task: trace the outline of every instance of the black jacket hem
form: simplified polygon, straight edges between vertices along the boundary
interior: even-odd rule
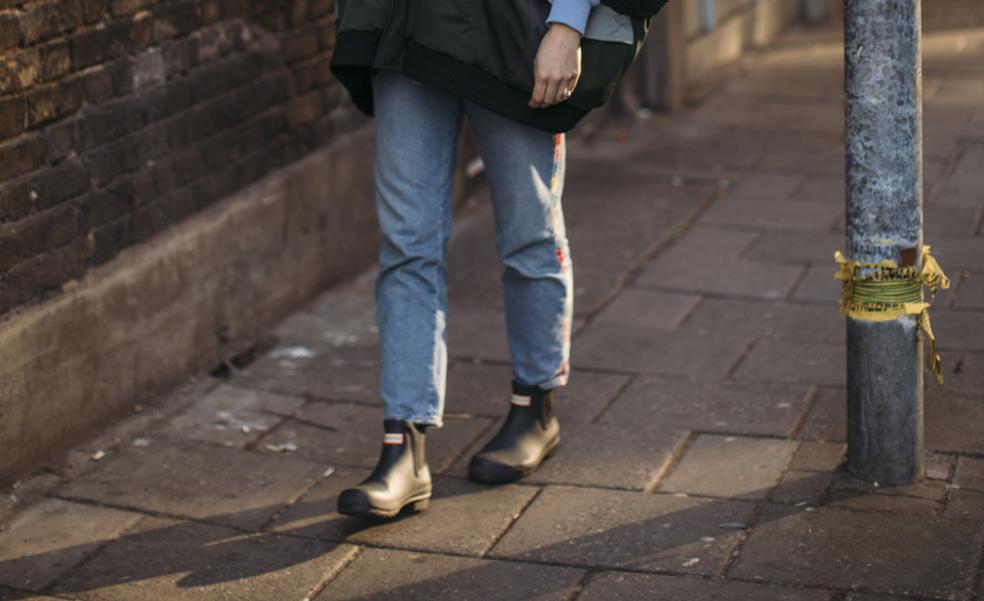
[[[402,72],[412,79],[471,101],[490,111],[522,124],[551,133],[563,133],[573,128],[588,112],[577,108],[566,102],[541,110],[528,107],[529,94],[513,87],[476,66],[467,64],[408,40],[404,52]],[[351,31],[339,34],[331,65],[332,73],[349,92],[355,104],[364,114],[372,116],[374,111],[371,78],[380,36],[374,32]]]

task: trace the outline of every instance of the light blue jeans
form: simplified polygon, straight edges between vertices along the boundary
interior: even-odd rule
[[[463,118],[467,116],[485,164],[495,219],[495,241],[504,269],[502,280],[506,312],[507,336],[514,380],[521,385],[547,389],[567,384],[573,295],[572,266],[561,203],[565,164],[565,137],[533,129],[494,114],[456,96],[419,84],[396,72],[379,72],[373,77],[377,140],[375,171],[375,191],[381,237],[375,295],[381,354],[381,391],[385,418],[442,426],[447,366],[446,251],[452,227],[452,183],[457,144]]]

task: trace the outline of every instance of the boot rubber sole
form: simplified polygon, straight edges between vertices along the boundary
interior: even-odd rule
[[[340,514],[352,516],[369,516],[383,518],[390,518],[395,517],[405,510],[413,512],[420,512],[429,508],[430,499],[433,491],[429,491],[414,496],[405,501],[399,508],[390,509],[374,506],[364,498],[352,498],[343,494],[339,496],[337,509]]]
[[[512,466],[485,459],[479,456],[474,457],[469,465],[468,476],[470,480],[488,484],[502,484],[517,481],[535,472],[545,460],[549,459],[555,452],[560,441],[559,435],[546,444],[539,460],[529,466]]]

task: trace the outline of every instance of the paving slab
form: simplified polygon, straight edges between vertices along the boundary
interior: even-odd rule
[[[835,264],[832,259],[830,264],[824,264],[812,265],[807,268],[805,273],[799,281],[789,298],[798,301],[820,303],[830,307],[836,312],[841,292],[841,283],[834,278],[834,274],[837,270]]]
[[[231,447],[242,448],[252,443],[283,421],[284,417],[293,413],[306,403],[303,399],[264,391],[246,389],[222,384],[182,413],[170,420],[162,430],[166,435]]]
[[[88,562],[70,572],[55,588],[55,594],[64,594],[77,599],[107,601],[130,601],[137,599],[152,601],[170,601],[226,599],[247,599],[259,601],[301,601],[344,567],[356,552],[356,548],[348,545],[339,546],[316,540],[270,535],[246,535],[230,529],[214,525],[147,518],[132,532],[112,542]]]
[[[703,434],[697,437],[689,446],[682,458],[658,488],[662,492],[674,492],[721,497],[748,499],[763,499],[767,498],[796,451],[797,445],[792,441]]]
[[[703,226],[721,226],[751,228],[769,230],[827,233],[843,207],[832,203],[824,204],[798,199],[735,197],[727,197],[718,201],[701,216],[699,224]]]
[[[956,275],[964,272],[977,275],[968,277],[968,281],[979,281],[984,278],[978,276],[984,272],[984,264],[981,259],[984,255],[984,239],[972,237],[972,233],[966,237],[957,237],[951,236],[934,238],[931,242],[933,254],[946,272],[950,274]],[[967,215],[967,221],[974,222],[973,218]],[[984,208],[984,200],[979,204]],[[936,212],[934,207],[930,212]],[[940,294],[950,294],[945,291]],[[984,187],[983,181],[980,187]]]
[[[935,255],[940,255],[943,250],[939,241],[940,237],[973,237],[982,212],[981,207],[957,203],[952,206],[933,202],[930,208],[924,212],[924,234],[928,243],[932,246]],[[949,272],[950,268],[948,261],[944,261],[941,265]]]
[[[308,488],[325,471],[321,465],[278,455],[266,456],[234,449],[200,445],[161,444],[140,448],[131,447],[118,455],[104,460],[105,464],[95,471],[61,488],[58,492],[62,496],[205,520],[248,530],[256,530],[285,504]]]
[[[629,427],[645,424],[685,427],[706,432],[724,432],[732,434],[786,436],[791,433],[801,412],[806,408],[811,388],[799,385],[750,382],[721,381],[699,378],[672,378],[652,376],[636,378],[599,419],[600,423]]]
[[[978,275],[964,278],[960,281],[956,291],[955,299],[952,304],[953,308],[966,309],[980,310],[984,309],[984,277]]]
[[[751,518],[754,505],[740,501],[699,499],[691,497],[596,489],[550,486],[539,495],[491,552],[491,556],[589,567],[713,575],[721,569],[738,536],[734,530],[722,528],[722,524],[747,523]]]
[[[921,480],[908,484],[893,486],[888,486],[854,477],[842,471],[830,490],[835,491],[853,492],[883,496],[907,497],[933,501],[942,502],[946,495],[946,486],[944,482],[929,480]]]
[[[847,409],[846,392],[844,388],[821,387],[811,410],[798,434],[799,439],[832,442],[846,442],[847,434]]]
[[[755,233],[702,228],[692,230],[643,269],[635,281],[636,286],[698,292],[744,297],[771,299],[785,298],[797,283],[804,269],[800,266],[757,263],[740,257],[756,238]]]
[[[942,350],[945,357],[952,357],[951,353],[945,351],[962,350],[984,352],[984,320],[979,312],[966,311],[938,310],[931,311],[932,328],[936,336],[938,348]]]
[[[828,267],[834,264],[834,251],[845,249],[845,235],[822,232],[776,232],[770,231],[761,233],[747,249],[744,256],[754,261],[770,263],[815,264]],[[839,182],[840,187],[844,186],[844,182]]]
[[[944,355],[944,367],[945,381],[947,389],[955,392],[971,394],[979,397],[984,396],[984,352],[965,352],[958,357],[954,354]]]
[[[0,586],[0,601],[62,601],[57,598],[43,595],[40,595],[25,591],[20,591],[13,589],[8,589]]]
[[[625,372],[707,377],[722,380],[751,342],[748,337],[726,334],[704,335],[594,323],[590,323],[574,338],[572,356],[574,368],[582,367]]]
[[[845,444],[837,443],[828,443],[809,441],[805,441],[800,443],[788,469],[797,470],[831,472],[836,471],[841,465],[844,459],[847,448]]]
[[[378,403],[378,388],[379,376],[378,351],[376,347],[345,347],[316,349],[302,346],[303,350],[293,347],[274,349],[248,366],[232,378],[229,383],[242,388],[265,390],[293,396],[318,399]],[[291,354],[285,350],[296,349]]]
[[[672,460],[674,451],[679,448],[687,437],[687,430],[680,428],[664,427],[660,424],[647,425],[641,423],[633,428],[595,424],[584,424],[562,429],[560,446],[553,457],[527,480],[532,483],[564,484],[644,490],[651,486]]]
[[[950,492],[945,512],[944,517],[948,518],[973,520],[978,524],[984,521],[984,493],[973,491],[955,490]]]
[[[636,326],[658,329],[672,330],[686,318],[701,300],[700,296],[688,294],[676,294],[630,287],[620,292],[616,298],[598,314],[593,319],[599,323],[607,323],[631,327]]]
[[[957,457],[951,454],[941,453],[930,451],[925,451],[924,464],[925,477],[932,480],[950,481],[955,467]]]
[[[786,587],[715,579],[694,578],[648,574],[605,572],[592,577],[577,601],[788,601],[830,601],[831,593],[823,590]]]
[[[0,532],[0,584],[21,590],[42,591],[67,571],[99,549],[103,545],[135,525],[144,516],[136,513],[46,498],[15,516]]]
[[[759,578],[796,584],[864,589],[889,594],[899,594],[965,601],[969,599],[975,577],[984,528],[965,528],[964,523],[935,518],[856,512],[825,508],[810,512],[788,507],[770,506],[750,534],[728,576],[747,578]]]
[[[512,371],[509,366],[484,363],[456,362],[449,367],[447,389],[446,412],[501,418],[508,413],[511,390]],[[614,374],[596,373],[576,369],[571,375],[568,385],[559,389],[558,416],[562,423],[584,423],[592,420],[601,412],[630,380],[629,376]]]
[[[531,486],[511,485],[492,487],[456,478],[435,478],[433,496],[429,510],[412,515],[406,514],[394,520],[363,519],[340,515],[336,510],[337,495],[344,489],[357,484],[367,475],[351,470],[339,470],[310,491],[271,524],[271,530],[285,534],[317,538],[332,541],[481,557],[496,541],[540,489]]]
[[[518,599],[542,601],[566,601],[576,593],[578,584],[585,571],[566,567],[536,565],[380,549],[366,549],[323,591],[313,601],[415,601],[423,599],[434,601],[460,601],[464,599],[480,599],[484,601],[514,601]]]
[[[980,453],[984,452],[984,396],[977,396],[956,389],[949,380],[943,388],[938,387],[927,378],[924,413],[925,443],[928,448],[941,451]],[[978,395],[982,389],[977,389],[972,391]]]
[[[297,419],[291,419],[261,441],[260,450],[264,453],[278,454],[278,449],[291,448],[290,455],[322,464],[374,467],[378,461],[383,432],[382,415],[379,408],[340,403],[312,403],[306,407]],[[428,428],[426,440],[426,452],[429,465],[437,473],[449,467],[477,437],[491,426],[493,420],[486,418],[468,418],[464,419],[446,419],[442,428]]]
[[[774,502],[799,506],[816,506],[820,504],[835,476],[829,473],[788,470],[782,474],[781,479],[769,499]]]
[[[834,508],[908,515],[930,518],[939,514],[943,507],[941,502],[923,498],[876,494],[867,494],[854,491],[835,490],[827,493],[824,504]]]
[[[750,301],[729,299],[705,299],[680,329],[684,331],[695,331],[699,333],[719,333],[724,332],[771,340],[798,341],[838,344],[846,344],[846,329],[844,320],[835,307],[794,303]]]
[[[818,343],[811,342],[758,341],[752,347],[734,373],[735,378],[741,380],[811,383],[832,386],[844,386],[846,381],[846,349],[844,345]]]
[[[963,489],[968,489],[980,491],[984,491],[984,459],[963,456],[958,459],[953,483]]]

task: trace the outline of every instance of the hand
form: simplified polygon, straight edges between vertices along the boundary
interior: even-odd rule
[[[573,92],[580,75],[581,65],[580,45],[581,35],[577,30],[560,23],[553,23],[540,44],[534,63],[534,88],[529,104],[530,108],[545,108],[564,101],[569,97],[565,92]]]

